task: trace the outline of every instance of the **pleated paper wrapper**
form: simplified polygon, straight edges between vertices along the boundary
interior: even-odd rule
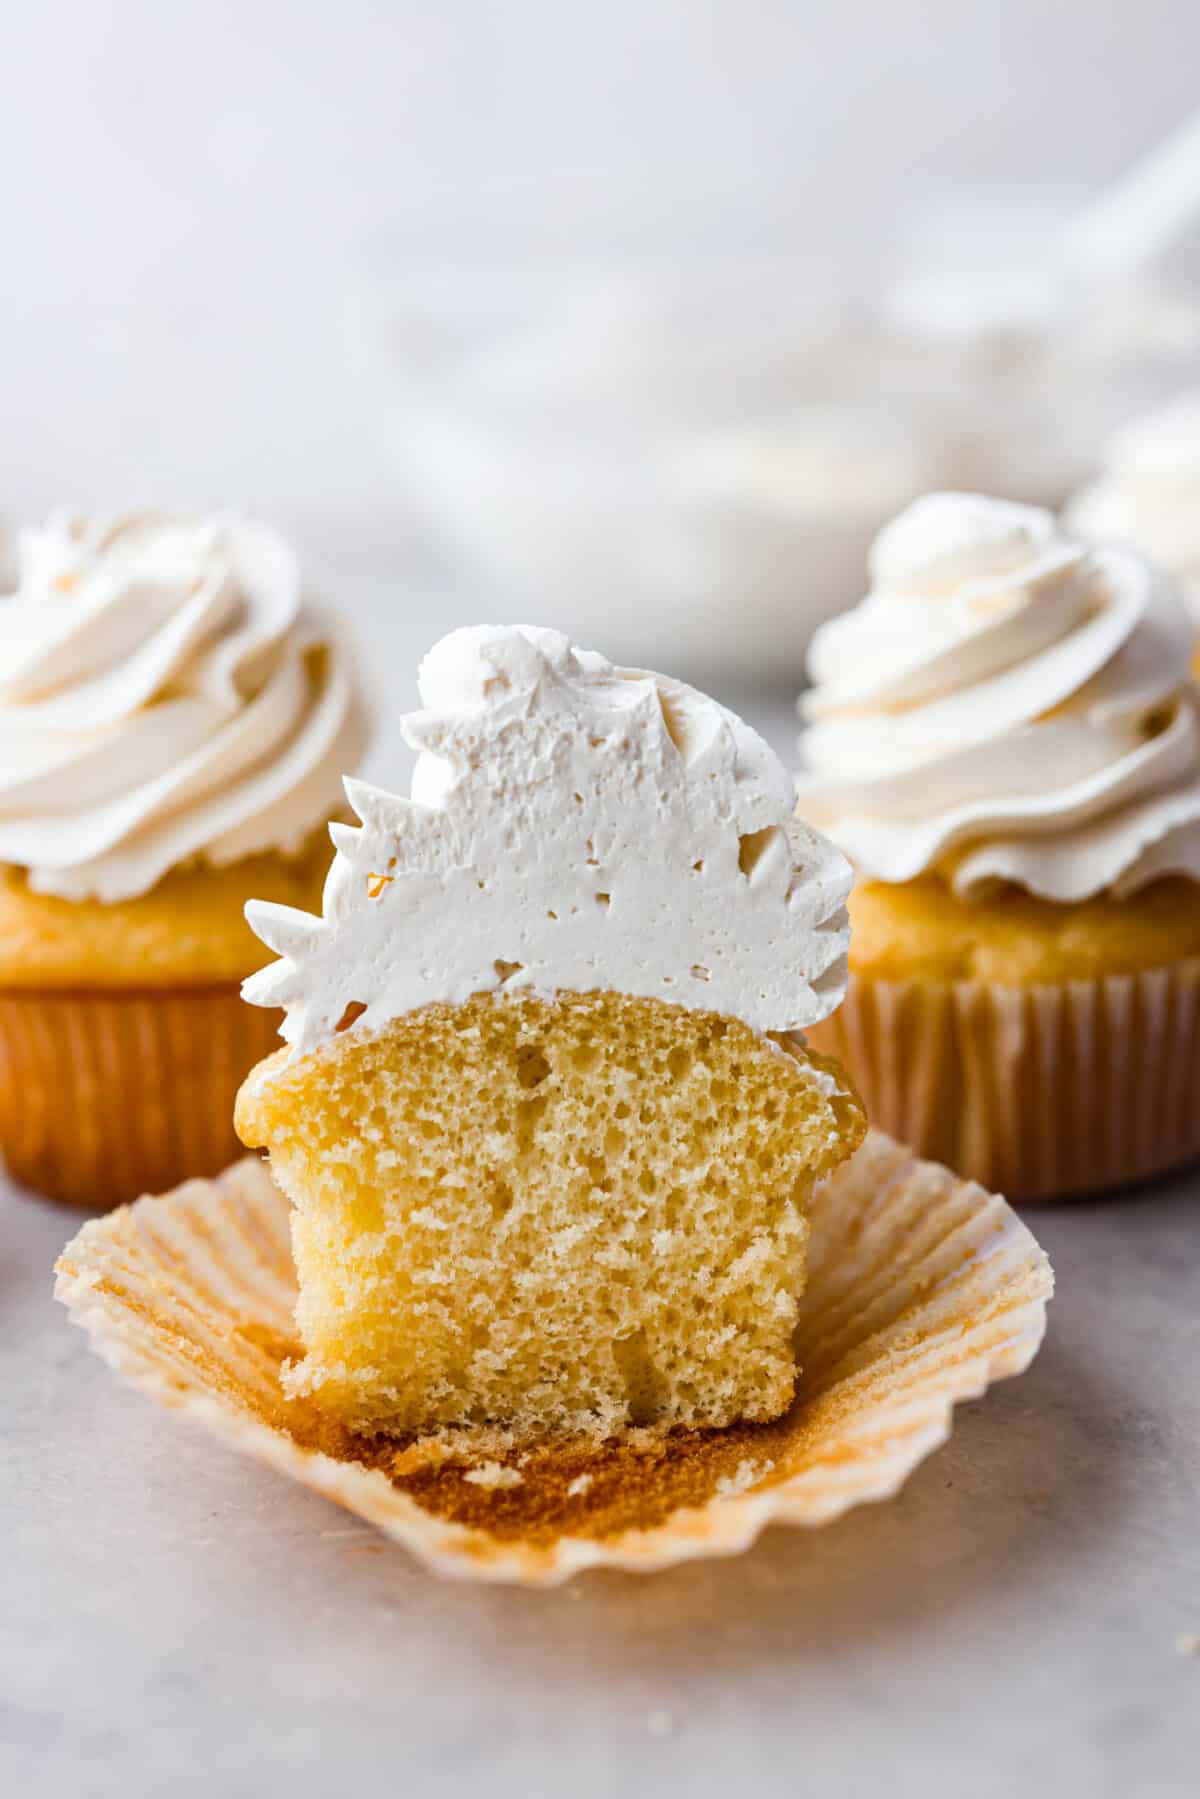
[[[852,975],[842,1008],[806,1035],[813,1046],[844,1062],[875,1125],[1018,1202],[1071,1197],[1143,1180],[1200,1157],[1200,961],[1187,960],[1169,969],[1060,984],[1010,988],[979,983],[890,982]]]
[[[190,1176],[218,1174],[241,1151],[231,1124],[235,1092],[254,1063],[278,1047],[279,1014],[246,1006],[235,982],[190,990],[0,991],[0,1155],[12,1177],[46,1196],[97,1210],[172,1186]]]
[[[86,1224],[58,1262],[57,1293],[100,1354],[125,1378],[167,1406],[189,1413],[216,1438],[315,1490],[379,1527],[440,1575],[547,1586],[595,1566],[649,1572],[692,1558],[733,1554],[749,1547],[768,1523],[822,1526],[861,1502],[886,1499],[950,1432],[953,1406],[1026,1369],[1041,1341],[1053,1278],[1045,1254],[1005,1202],[871,1132],[857,1156],[817,1193],[797,1344],[800,1369],[795,1403],[779,1421],[708,1432],[637,1433],[604,1445],[573,1439],[525,1451],[447,1450],[445,1442],[354,1438],[281,1390],[281,1365],[297,1354],[288,1207],[262,1163],[244,1159],[214,1181],[197,1181]]]

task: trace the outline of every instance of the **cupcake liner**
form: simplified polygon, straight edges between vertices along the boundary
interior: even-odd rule
[[[281,1365],[297,1353],[288,1207],[262,1163],[245,1159],[214,1181],[197,1181],[85,1225],[57,1263],[57,1294],[110,1366],[162,1403],[190,1413],[216,1437],[370,1520],[440,1575],[548,1586],[592,1566],[650,1572],[690,1558],[739,1553],[770,1523],[824,1525],[858,1503],[887,1498],[950,1432],[953,1405],[1026,1368],[1040,1344],[1053,1278],[1045,1255],[1004,1201],[874,1134],[814,1199],[807,1280],[797,1332],[797,1400],[779,1421],[707,1432],[633,1433],[603,1445],[575,1438],[526,1450],[432,1439],[408,1442],[353,1437],[281,1389]]]
[[[0,1154],[14,1179],[56,1200],[100,1210],[172,1185],[189,1176],[217,1174],[240,1150],[231,1122],[235,1093],[250,1067],[278,1046],[278,1015],[244,1005],[235,982],[195,990],[93,991],[10,990],[0,993]]]
[[[1021,1201],[1053,1199],[1111,1188],[1167,1171],[1200,1155],[1200,961],[1193,959],[1163,970],[1015,989],[978,983],[890,982],[851,975],[845,1001],[837,1013],[805,1034],[813,1046],[842,1060],[854,1080],[873,1122],[925,1154]]]

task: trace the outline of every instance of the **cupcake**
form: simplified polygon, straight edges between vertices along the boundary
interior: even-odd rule
[[[1124,542],[1135,547],[1176,579],[1194,620],[1200,624],[1200,391],[1199,387],[1177,394],[1170,402],[1115,432],[1108,446],[1101,475],[1078,492],[1065,512],[1070,527],[1089,540]]]
[[[808,1052],[798,1033],[830,1012],[844,991],[849,867],[833,847],[792,817],[792,786],[776,756],[740,720],[695,690],[656,675],[620,669],[549,630],[492,627],[457,631],[435,647],[421,669],[422,710],[402,723],[419,754],[408,799],[349,781],[346,793],[362,827],[334,826],[337,853],[319,917],[269,903],[247,908],[253,928],[283,959],[250,978],[244,993],[255,1005],[285,1008],[287,1048],[251,1072],[237,1100],[237,1128],[246,1145],[267,1150],[273,1177],[291,1202],[301,1356],[285,1373],[284,1387],[351,1431],[395,1437],[498,1434],[506,1443],[774,1419],[791,1403],[796,1371],[793,1343],[813,1186],[848,1157],[864,1133],[862,1106],[834,1062]]]
[[[62,515],[17,537],[17,588],[0,602],[0,1150],[13,1177],[51,1197],[101,1207],[222,1167],[237,1149],[229,1117],[239,1081],[268,1046],[272,1021],[240,1004],[239,983],[265,959],[242,914],[251,893],[309,905],[320,895],[329,856],[324,827],[340,807],[340,772],[363,752],[364,714],[345,651],[330,626],[305,603],[295,556],[274,532],[249,521],[145,516],[86,518]]]
[[[1117,1186],[1200,1154],[1200,720],[1187,668],[1193,630],[1173,588],[1130,549],[1081,545],[1044,510],[945,492],[917,501],[884,530],[872,548],[868,597],[813,638],[798,793],[800,815],[830,834],[856,866],[850,977],[845,1005],[813,1034],[815,1044],[843,1056],[876,1124],[980,1181],[1027,1200]]]

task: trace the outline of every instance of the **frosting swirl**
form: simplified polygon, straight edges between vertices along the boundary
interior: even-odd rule
[[[329,624],[305,603],[297,561],[287,543],[261,524],[232,517],[196,519],[152,515],[77,517],[63,513],[18,536],[18,587],[0,601],[0,861],[24,867],[33,890],[111,903],[146,892],[175,865],[198,856],[218,866],[267,849],[290,853],[341,804],[340,776],[365,748],[365,715],[346,651]]]
[[[860,605],[817,631],[808,658],[813,687],[801,700],[803,769],[798,784],[800,814],[830,834],[867,877],[900,883],[937,868],[960,894],[969,896],[992,882],[1010,881],[1051,900],[1074,901],[1108,890],[1128,894],[1164,873],[1200,874],[1200,731],[1196,694],[1187,674],[1193,629],[1173,590],[1134,553],[1113,547],[1089,548],[1064,534],[1048,511],[967,494],[938,493],[917,501],[879,534],[870,556],[871,589]]]
[[[792,785],[780,760],[742,720],[691,687],[651,673],[620,669],[557,632],[524,626],[457,630],[438,644],[422,664],[419,689],[427,709],[401,721],[406,740],[419,751],[409,799],[349,780],[345,791],[363,827],[333,826],[338,852],[326,884],[321,919],[278,904],[251,902],[246,915],[259,937],[283,958],[249,979],[242,992],[251,1003],[286,1008],[283,1036],[303,1054],[345,1027],[367,1030],[431,1002],[457,1003],[480,991],[615,991],[738,1017],[762,1032],[801,1030],[831,1012],[844,996],[851,870],[836,849],[793,817]]]
[[[1167,404],[1116,432],[1109,443],[1102,476],[1079,491],[1065,514],[1071,528],[1094,540],[1123,542],[1138,548],[1177,578],[1191,612],[1200,619],[1200,388],[1184,391]]]

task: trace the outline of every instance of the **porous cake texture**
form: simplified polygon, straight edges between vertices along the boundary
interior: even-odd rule
[[[861,1105],[838,1067],[787,1037],[771,1038],[732,1018],[611,992],[506,995],[503,991],[401,1015],[376,1032],[350,1031],[298,1060],[281,1053],[258,1068],[238,1096],[237,1129],[247,1145],[269,1148],[273,1175],[291,1201],[303,1356],[285,1380],[358,1431],[394,1435],[501,1428],[516,1440],[577,1432],[604,1437],[630,1427],[715,1426],[779,1416],[793,1398],[793,1341],[812,1187],[855,1150],[866,1128]]]

